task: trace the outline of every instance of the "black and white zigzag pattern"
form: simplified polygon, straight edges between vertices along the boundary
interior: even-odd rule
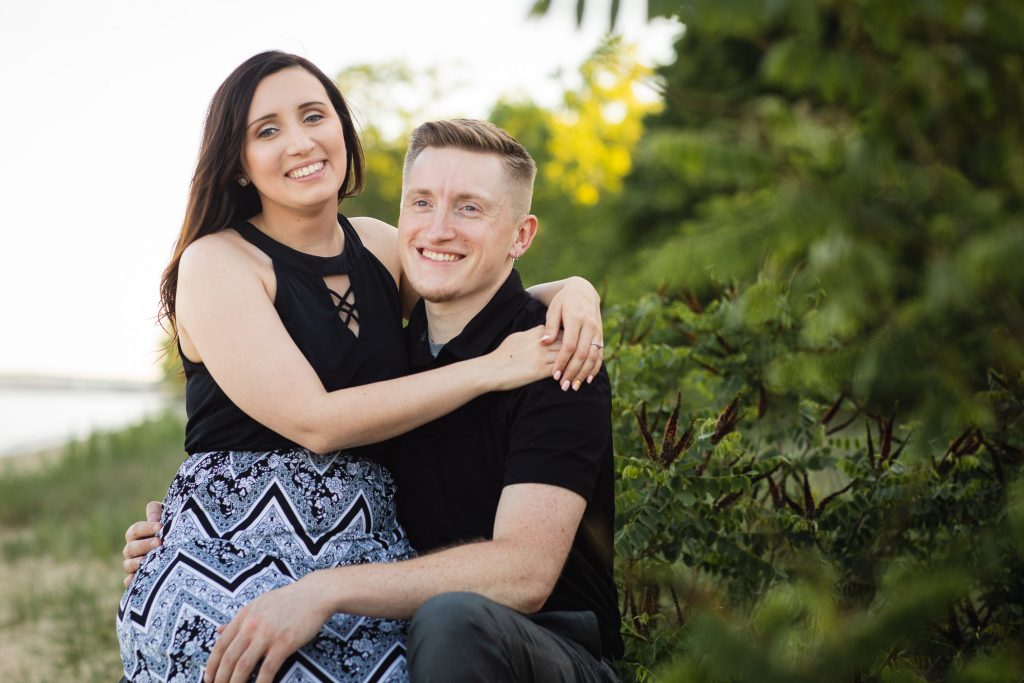
[[[411,548],[395,518],[393,482],[385,467],[343,451],[321,457],[301,449],[292,451],[202,453],[191,456],[178,471],[165,500],[162,546],[148,555],[118,607],[117,628],[127,677],[135,683],[200,680],[219,625],[228,623],[238,610],[261,594],[290,583],[312,571],[352,563],[393,561],[410,556]],[[315,639],[289,659],[277,681],[405,681],[405,622],[335,614]]]

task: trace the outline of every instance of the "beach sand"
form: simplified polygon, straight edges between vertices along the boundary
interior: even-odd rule
[[[120,659],[114,635],[114,610],[123,587],[117,583],[119,574],[116,567],[94,560],[76,562],[56,561],[51,558],[32,557],[0,562],[0,681],[18,681],[26,683],[73,680],[80,681],[115,681],[120,675]],[[0,539],[6,540],[10,532],[1,532]]]
[[[64,446],[53,446],[49,447],[28,449],[22,452],[10,453],[0,458],[0,476],[8,472],[23,472],[37,469],[56,462],[64,452]]]

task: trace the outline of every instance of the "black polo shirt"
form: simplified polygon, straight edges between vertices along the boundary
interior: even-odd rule
[[[617,659],[624,650],[619,632],[620,618],[612,573],[614,506],[614,492],[610,413],[610,384],[604,369],[578,392],[563,392],[553,379],[542,380],[516,390],[486,394],[455,411],[399,438],[387,463],[398,483],[398,516],[419,552],[492,537],[496,509],[503,487],[514,484],[537,483],[564,487],[586,498],[587,506],[559,581],[541,611],[593,611],[599,620],[604,656]],[[483,355],[495,349],[509,334],[545,323],[546,307],[527,295],[515,270],[490,301],[434,359],[428,345],[426,314],[422,300],[415,308],[406,329],[411,372],[416,372]]]

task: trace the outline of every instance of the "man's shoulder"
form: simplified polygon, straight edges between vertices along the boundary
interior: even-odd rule
[[[534,327],[545,324],[547,312],[547,306],[541,302],[531,297],[528,297],[513,317],[505,336],[516,332],[534,328]]]

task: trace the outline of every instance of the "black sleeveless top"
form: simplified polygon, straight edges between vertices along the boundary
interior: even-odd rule
[[[274,305],[288,333],[314,369],[328,391],[395,378],[407,373],[407,358],[403,341],[400,303],[393,277],[386,268],[362,243],[350,222],[339,213],[338,220],[346,237],[343,253],[330,257],[320,257],[297,251],[274,240],[245,220],[232,226],[243,238],[271,257],[277,284]],[[298,447],[295,443],[252,419],[229,399],[202,363],[191,362],[182,355],[186,379],[186,413],[185,450],[189,453],[222,450],[245,450],[262,451]],[[348,274],[352,294],[330,290],[323,277],[336,274]],[[350,315],[358,321],[358,336],[345,324]],[[354,306],[345,303],[354,299]]]

